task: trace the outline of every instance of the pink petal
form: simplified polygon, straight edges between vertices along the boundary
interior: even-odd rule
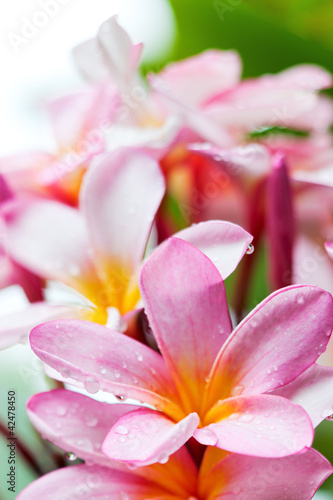
[[[300,64],[287,69],[281,72],[277,76],[278,80],[282,83],[292,87],[309,89],[310,90],[319,90],[331,87],[333,82],[331,73],[323,68],[312,64]]]
[[[327,186],[333,188],[333,166],[330,165],[325,168],[319,169],[313,171],[309,170],[296,170],[292,175],[292,179],[306,183],[317,185]]]
[[[232,330],[228,311],[223,280],[216,268],[204,254],[186,242],[177,238],[171,238],[159,247],[146,262],[142,269],[140,281],[140,287],[146,313],[158,345],[183,398],[186,398],[185,392],[196,400],[200,396],[206,383],[205,379],[209,373],[215,358],[221,346]]]
[[[221,274],[224,280],[233,272],[244,255],[253,239],[252,236],[239,226],[226,221],[209,221],[192,226],[177,233],[174,236],[187,242],[201,251],[213,262]]]
[[[106,124],[111,124],[115,117],[117,102],[114,89],[105,83],[94,87],[85,92],[65,96],[47,103],[47,107],[60,151],[60,160],[64,162],[64,172],[69,171],[75,166],[70,163],[69,159],[76,157],[78,158],[77,164],[81,164],[99,152],[103,151],[104,134],[103,134]]]
[[[273,289],[278,289],[292,284],[293,245],[295,230],[291,187],[286,162],[282,155],[276,155],[273,159],[272,171],[269,176],[267,186],[267,227],[266,229],[268,234],[270,277]]]
[[[326,242],[325,245],[326,250],[330,258],[333,260],[333,242]]]
[[[255,456],[268,457],[281,457],[296,453],[311,445],[313,438],[313,428],[308,415],[300,406],[292,404],[287,399],[277,396],[262,395],[258,396],[244,396],[227,399],[218,404],[207,414],[206,421],[214,422],[194,432],[194,436],[201,444],[212,444],[213,433],[216,439],[215,446],[231,452]]]
[[[175,423],[166,417],[163,413],[148,409],[140,409],[126,414],[117,421],[110,431],[105,440],[102,447],[103,452],[112,459],[129,462],[134,465],[142,466],[152,464],[157,462],[166,463],[170,456],[188,441],[199,424],[199,418],[196,413],[192,413],[179,422]]]
[[[85,42],[74,49],[74,55],[79,68],[88,79],[97,80],[104,79],[107,74],[119,85],[122,90],[125,90],[127,86],[131,84],[136,74],[143,46],[142,44],[134,45],[131,41],[126,31],[117,23],[117,16],[113,16],[102,24],[99,30],[97,38]]]
[[[43,302],[31,304],[26,310],[0,316],[0,350],[19,343],[24,343],[28,341],[30,331],[36,326],[42,323],[60,318],[63,319],[91,319],[94,313],[91,309],[77,306],[65,306],[50,304]]]
[[[228,149],[220,149],[214,146],[207,147],[205,144],[198,143],[189,146],[189,149],[194,151],[194,152],[209,158],[218,163],[222,169],[230,176],[230,180],[236,182],[242,181],[244,175],[254,177],[261,177],[266,174],[269,174],[271,167],[271,153],[267,148],[260,144],[248,144],[244,146],[239,146]]]
[[[212,500],[223,500],[229,497],[241,500],[294,500],[310,500],[323,481],[332,473],[332,467],[326,459],[315,450],[309,449],[302,453],[276,459],[257,458],[233,454],[228,456],[217,464],[202,480],[200,491],[203,496],[207,495]]]
[[[219,354],[212,372],[209,391],[212,404],[224,394],[234,396],[242,394],[259,394],[287,384],[299,376],[316,361],[320,354],[324,351],[332,331],[333,319],[332,296],[327,292],[315,287],[305,286],[295,286],[282,289],[272,294],[254,309],[240,324],[235,330]]]
[[[166,500],[174,498],[165,494],[165,490],[133,474],[97,466],[78,465],[64,468],[54,471],[33,482],[18,495],[17,500],[52,500],[59,499],[63,500],[67,499],[76,500],[86,499],[95,500],[119,500],[121,493],[126,498],[133,500],[141,500],[156,499],[160,497]]]
[[[332,262],[322,245],[320,245],[318,240],[314,241],[303,235],[299,235],[294,246],[294,263],[293,282],[298,284],[302,283],[317,286],[333,294],[333,269]],[[324,208],[322,203],[317,202],[320,199],[324,199],[324,206],[326,202],[325,198],[318,198],[313,198],[312,203],[308,205],[308,211],[314,215],[312,220],[308,218],[309,214],[305,211],[302,218],[307,227],[308,224],[313,227],[319,228],[320,219],[327,216],[323,213],[320,213],[321,208]],[[319,210],[319,213],[314,213],[316,206]],[[326,207],[324,211],[328,214]]]
[[[292,402],[303,407],[311,418],[314,428],[323,420],[333,414],[333,368],[314,364],[299,377],[297,379],[283,387],[276,389],[274,394],[287,398]]]
[[[84,220],[78,210],[57,202],[44,200],[35,200],[7,204],[5,215],[8,237],[7,244],[9,254],[24,267],[44,278],[60,280],[86,294],[92,299],[96,300],[96,296],[100,287],[89,253],[89,242]]]
[[[269,82],[259,79],[246,80],[230,91],[222,94],[206,106],[205,112],[206,116],[214,120],[214,122],[224,127],[239,127],[242,129],[247,129],[270,125],[277,125],[287,127],[292,127],[295,121],[299,121],[302,116],[312,112],[316,109],[318,102],[317,96],[311,92],[303,89],[289,88],[277,83],[272,85],[270,81]]]
[[[0,172],[5,178],[10,187],[14,191],[21,191],[34,190],[38,184],[38,178],[41,171],[52,163],[55,159],[53,155],[40,151],[34,151],[1,158],[0,161]]]
[[[221,92],[236,85],[239,81],[241,70],[241,62],[237,53],[233,51],[208,50],[200,54],[175,63],[168,64],[159,75],[163,82],[174,95],[183,102],[194,106],[198,106],[216,94]],[[196,85],[189,85],[189,81],[195,81]]]
[[[81,205],[86,216],[94,247],[101,270],[108,278],[114,269],[114,265],[123,266],[129,273],[134,272],[142,259],[156,212],[164,195],[165,188],[164,179],[157,162],[145,154],[128,149],[122,149],[114,152],[106,157],[97,165],[86,174],[82,189]]]
[[[102,403],[81,394],[67,390],[61,389],[37,394],[30,399],[27,406],[28,415],[32,423],[41,434],[43,438],[48,440],[63,450],[72,452],[79,458],[101,465],[112,467],[116,465],[102,453],[101,446],[108,432],[121,416],[128,412],[135,410],[138,406],[125,404],[114,404]]]
[[[101,325],[84,321],[63,321],[45,323],[33,329],[30,336],[30,340],[33,351],[46,363],[61,373],[65,372],[68,377],[84,383],[87,392],[94,393],[100,389],[115,394],[158,405],[171,410],[173,405],[169,398],[174,396],[175,391],[169,374],[161,356],[150,348],[122,334],[111,330]]]

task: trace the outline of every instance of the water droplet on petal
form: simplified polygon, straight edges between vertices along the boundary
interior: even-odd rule
[[[128,434],[128,430],[127,427],[123,426],[124,425],[119,425],[115,430],[115,431],[117,434],[126,435]]]
[[[321,414],[322,418],[324,418],[329,421],[333,421],[333,409],[331,408],[329,409],[327,409],[323,410]]]
[[[244,390],[244,386],[240,385],[236,386],[232,389],[231,394],[233,396],[239,396],[243,391]]]
[[[169,456],[168,455],[164,453],[165,454],[160,454],[162,455],[158,458],[158,462],[161,464],[164,464],[168,462],[169,458]]]
[[[127,467],[131,470],[136,470],[138,466],[136,464],[132,463],[126,463]]]
[[[226,331],[225,330],[223,326],[224,325],[218,325],[218,326],[217,328],[219,333],[222,334]]]
[[[296,302],[299,304],[304,304],[305,300],[303,293],[298,293],[296,296]]]
[[[115,396],[118,400],[123,401],[125,400],[125,397],[121,395],[115,395]]]
[[[137,359],[139,362],[143,361],[143,356],[141,354],[137,353]]]
[[[89,427],[96,427],[98,423],[98,419],[94,416],[85,416],[84,420],[85,420],[86,425]]]
[[[253,253],[255,248],[254,249],[254,245],[251,243],[248,247],[246,251],[246,254],[250,254],[249,255]]]
[[[58,406],[56,410],[57,415],[60,416],[65,416],[67,412],[67,408],[64,406]]]
[[[100,388],[100,384],[99,381],[92,377],[88,377],[84,383],[84,387],[87,392],[91,394],[94,394],[98,392]]]
[[[66,452],[65,454],[65,458],[69,461],[74,461],[78,458],[77,457],[74,453],[70,452]]]

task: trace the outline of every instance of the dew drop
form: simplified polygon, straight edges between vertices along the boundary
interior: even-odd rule
[[[96,417],[92,416],[86,416],[85,419],[84,419],[87,426],[92,428],[97,426],[98,422],[98,419]]]
[[[164,464],[168,462],[169,458],[169,456],[168,455],[164,453],[165,454],[160,454],[162,455],[158,458],[158,462],[161,464]]]
[[[117,434],[126,435],[128,434],[128,430],[127,427],[123,426],[124,425],[119,425],[115,430],[115,431]]]
[[[217,328],[219,333],[222,334],[225,332],[224,327],[222,325],[218,325],[218,326]]]
[[[254,249],[254,245],[251,243],[248,247],[246,251],[246,254],[250,254],[249,255],[253,253],[255,248]]]
[[[77,457],[74,453],[70,452],[66,452],[65,455],[66,460],[71,461],[71,462],[76,460],[77,458]]]
[[[304,304],[305,300],[303,293],[298,293],[296,296],[296,302],[299,304]]]
[[[60,370],[60,373],[63,378],[69,378],[71,375],[71,371],[69,369],[65,368],[64,368]]]
[[[115,370],[114,373],[114,377],[117,379],[121,378],[120,377],[120,372],[117,370]]]
[[[125,397],[121,395],[115,395],[115,396],[118,400],[123,401],[125,400]]]
[[[94,394],[98,392],[100,388],[100,384],[99,381],[92,377],[88,377],[84,383],[84,387],[87,392],[91,394]]]
[[[137,359],[139,362],[143,361],[143,356],[142,355],[138,353],[137,355]]]
[[[244,386],[240,385],[236,386],[232,389],[231,394],[233,396],[239,396],[243,391],[244,390]]]
[[[56,410],[57,415],[60,416],[65,416],[67,412],[67,411],[66,407],[62,406],[58,406]]]

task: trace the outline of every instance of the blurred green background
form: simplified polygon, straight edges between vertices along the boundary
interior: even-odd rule
[[[170,0],[176,18],[177,28],[177,36],[169,59],[180,59],[197,53],[208,48],[236,49],[242,57],[244,69],[243,76],[248,77],[281,70],[291,65],[310,62],[322,65],[333,72],[333,4],[332,0],[258,0]],[[18,393],[18,431],[37,456],[40,465],[44,465],[46,470],[53,465],[45,462],[47,454],[28,422],[25,410],[25,404],[29,395],[48,388],[41,370],[30,354],[22,356],[22,351],[27,351],[28,347],[21,346],[0,354],[1,377],[0,406],[0,416],[6,420],[7,390],[14,387]],[[333,464],[333,422],[325,421],[316,431],[315,445]],[[35,474],[23,460],[19,462],[18,491],[34,479]],[[252,299],[257,302],[267,294],[263,278],[258,280]],[[9,494],[2,476],[0,483],[0,500],[12,500],[17,495]],[[146,64],[145,70],[159,69],[167,60]],[[323,485],[324,490],[330,491],[333,499],[333,477]],[[0,438],[0,458],[6,457],[7,452],[4,441]],[[1,473],[5,470],[1,462]],[[150,15],[146,11],[142,15]]]

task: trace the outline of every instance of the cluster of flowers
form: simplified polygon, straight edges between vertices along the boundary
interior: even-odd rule
[[[212,50],[167,67],[144,83],[138,71],[142,45],[135,45],[113,17],[102,25],[97,36],[74,50],[77,64],[91,83],[87,91],[53,101],[48,107],[60,149],[54,154],[34,152],[0,160],[1,231],[6,235],[0,243],[0,287],[21,284],[31,304],[25,311],[0,318],[0,348],[5,348],[28,339],[35,354],[45,363],[45,373],[69,386],[33,396],[28,405],[28,415],[43,437],[85,462],[57,470],[32,483],[17,497],[21,499],[222,500],[310,499],[333,469],[326,459],[311,447],[315,426],[333,413],[333,368],[315,363],[327,348],[333,325],[333,244],[333,150],[330,132],[333,114],[333,103],[319,90],[332,86],[332,76],[321,68],[307,64],[256,79],[240,81],[241,65],[236,52]],[[273,292],[242,320],[255,260],[253,237],[257,250],[265,241],[269,265],[269,283]],[[241,261],[231,314],[237,325],[233,331],[224,282]],[[67,286],[67,303],[54,303],[49,297],[49,285],[54,281]],[[87,395],[105,391],[117,397],[118,403],[108,404]],[[73,385],[83,393],[69,390]]]

